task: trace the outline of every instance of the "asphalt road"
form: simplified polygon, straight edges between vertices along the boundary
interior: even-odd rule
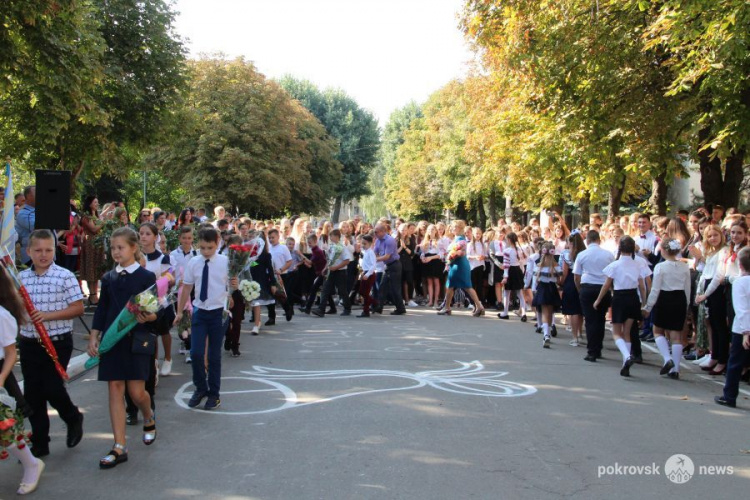
[[[585,347],[569,347],[570,334],[562,326],[550,349],[544,349],[531,324],[487,318],[475,319],[462,312],[442,318],[425,309],[410,309],[407,317],[376,316],[370,319],[296,316],[292,322],[264,328],[258,338],[243,333],[240,358],[223,357],[222,407],[213,413],[185,409],[190,392],[190,369],[177,354],[173,376],[162,378],[157,389],[158,440],[149,448],[140,443],[140,427],[129,427],[130,461],[111,471],[98,470],[98,460],[112,445],[105,384],[96,381],[96,372],[86,372],[69,386],[73,398],[85,413],[85,439],[72,451],[64,447],[65,425],[53,417],[53,440],[44,478],[34,498],[118,499],[123,498],[287,499],[503,499],[671,497],[700,498],[744,498],[750,485],[750,401],[746,384],[737,411],[716,406],[711,399],[721,391],[719,383],[684,365],[681,381],[659,377],[660,356],[644,348],[645,365],[635,365],[628,380],[619,376],[620,356],[609,338],[602,362],[584,363]],[[674,454],[685,454],[695,465],[689,482],[677,485],[665,476],[665,462]],[[13,498],[21,472],[20,466],[8,460],[0,465],[0,498]],[[658,474],[643,474],[644,467],[656,464]],[[734,468],[720,475],[709,466]]]

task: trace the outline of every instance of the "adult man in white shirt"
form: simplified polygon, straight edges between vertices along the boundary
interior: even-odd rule
[[[287,246],[279,243],[280,235],[278,229],[274,228],[268,232],[269,248],[269,253],[271,254],[272,262],[277,281],[285,287],[284,277],[288,271],[292,264],[292,256]],[[286,320],[290,321],[293,315],[293,306],[288,299],[283,304]],[[275,324],[275,304],[268,305],[269,319],[266,325],[271,325]]]
[[[610,306],[611,300],[611,295],[607,293],[597,309],[592,306],[597,298],[606,279],[603,271],[606,266],[613,262],[614,258],[610,252],[600,247],[600,237],[598,231],[592,230],[587,233],[587,249],[580,253],[576,258],[573,269],[575,285],[578,289],[584,318],[587,341],[587,355],[584,359],[590,362],[595,362],[597,358],[601,358],[606,319],[606,313]]]
[[[644,213],[639,215],[637,223],[639,231],[639,235],[634,239],[637,247],[639,250],[637,255],[646,259],[651,270],[653,270],[654,266],[658,263],[659,257],[655,252],[660,240],[651,229],[651,222],[649,214]],[[651,314],[648,317],[644,318],[642,331],[640,335],[640,339],[645,340],[654,340],[652,329]]]

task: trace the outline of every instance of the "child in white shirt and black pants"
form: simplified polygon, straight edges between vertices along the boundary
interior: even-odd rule
[[[362,270],[359,287],[359,292],[364,300],[364,305],[362,313],[358,317],[370,317],[370,307],[373,302],[371,291],[376,279],[376,257],[373,248],[374,241],[372,235],[364,235],[361,239],[362,257],[360,263]]]
[[[215,229],[202,229],[199,234],[199,244],[200,256],[190,260],[184,272],[182,290],[177,309],[175,324],[179,324],[188,298],[194,286],[195,288],[194,312],[192,319],[191,332],[192,340],[191,351],[193,374],[193,383],[196,389],[187,405],[192,408],[196,407],[206,398],[204,409],[211,410],[220,407],[221,360],[224,332],[222,318],[228,295],[228,257],[218,254],[219,234]],[[208,339],[208,367],[201,361],[205,357],[206,339]],[[237,288],[237,278],[231,280],[232,288]],[[205,369],[208,368],[208,380]]]
[[[715,402],[723,406],[736,407],[736,403],[742,371],[750,359],[750,248],[744,247],[738,254],[738,258],[741,276],[732,283],[732,299],[735,315],[732,325],[732,340],[723,395],[715,397]]]
[[[626,377],[630,376],[630,368],[635,361],[631,353],[631,327],[633,323],[641,318],[641,311],[645,306],[646,291],[643,277],[644,271],[642,267],[647,264],[635,258],[635,242],[631,237],[627,236],[621,239],[619,246],[619,258],[603,269],[603,274],[607,277],[593,308],[598,309],[610,287],[614,288],[612,303],[612,317],[613,335],[615,342],[623,357],[623,365],[619,375]]]

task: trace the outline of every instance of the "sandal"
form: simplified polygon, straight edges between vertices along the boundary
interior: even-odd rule
[[[153,416],[150,421],[151,421],[151,425],[143,425],[143,432],[144,432],[142,440],[145,445],[151,445],[155,441],[157,436],[155,419]]]
[[[111,451],[100,460],[99,465],[101,469],[110,469],[115,467],[121,463],[126,462],[128,459],[127,448],[123,445],[115,443]],[[119,454],[117,450],[121,451]]]

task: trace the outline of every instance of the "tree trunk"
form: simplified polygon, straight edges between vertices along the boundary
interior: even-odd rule
[[[667,216],[667,194],[666,169],[662,169],[657,176],[652,179],[652,193],[649,202],[652,212],[660,216]]]
[[[721,167],[721,162],[718,157],[711,155],[716,151],[710,148],[706,148],[698,153],[699,159],[699,166],[701,177],[700,182],[705,204],[723,204],[722,195],[723,187],[723,183]],[[709,133],[708,129],[703,129],[698,132],[699,144],[702,144],[708,139]]]
[[[338,223],[341,209],[342,200],[342,196],[337,196],[334,201],[331,217],[331,223],[334,224]]]
[[[620,173],[620,179],[615,180],[610,188],[610,195],[608,205],[608,217],[615,217],[620,215],[621,200],[624,193],[625,183],[626,179],[624,173]]]
[[[510,224],[512,222],[513,218],[513,214],[512,199],[510,196],[506,196],[505,199],[505,207],[504,216],[506,223]]]
[[[580,216],[582,224],[586,224],[589,222],[590,214],[590,193],[587,191],[580,201]]]
[[[482,195],[479,195],[477,202],[478,226],[484,231],[487,226],[487,217],[484,206],[484,199]]]
[[[746,154],[745,150],[743,149],[727,158],[725,165],[725,173],[721,199],[725,208],[733,207],[738,208],[740,201],[740,192],[744,174],[743,167]]]
[[[466,202],[464,201],[459,201],[456,207],[455,214],[455,219],[459,220],[463,220],[466,221],[467,219],[468,211],[467,213]]]
[[[489,209],[490,223],[494,226],[497,222],[498,218],[497,209],[497,192],[493,189],[489,196]]]

